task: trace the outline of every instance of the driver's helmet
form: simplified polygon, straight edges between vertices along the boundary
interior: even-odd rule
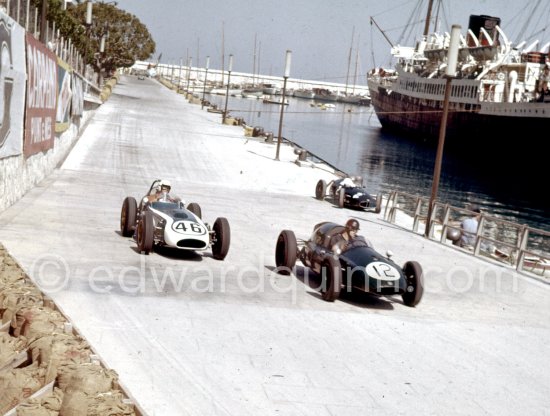
[[[158,186],[159,191],[169,193],[171,189],[171,184],[169,181],[165,180],[161,180]]]
[[[340,182],[340,186],[347,187],[354,187],[356,186],[352,179],[348,177],[347,177]]]
[[[360,228],[359,223],[356,219],[350,219],[346,222],[345,227],[347,231],[353,231],[357,232]]]

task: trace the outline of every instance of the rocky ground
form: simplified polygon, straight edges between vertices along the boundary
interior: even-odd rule
[[[103,365],[86,340],[74,329],[72,324],[58,309],[55,304],[38,289],[4,247],[0,245],[0,389],[0,414],[44,416],[101,415],[138,415],[133,405],[119,385],[117,373]]]

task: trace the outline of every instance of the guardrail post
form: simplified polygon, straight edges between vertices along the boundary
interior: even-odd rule
[[[481,213],[480,219],[476,233],[476,238],[474,248],[474,256],[479,256],[481,245],[483,230],[485,219],[483,215],[483,213]]]
[[[388,197],[388,198],[384,212],[384,218],[387,222],[389,220],[388,211],[391,207],[392,205],[393,207],[395,191],[391,191]],[[391,209],[390,212],[391,214]]]
[[[519,248],[519,252],[518,259],[516,265],[516,270],[520,272],[523,271],[523,266],[525,255],[525,249],[526,251],[529,235],[529,229],[527,226],[523,225],[522,227],[520,240],[518,241],[519,245],[518,250]]]
[[[444,207],[444,214],[443,219],[441,236],[440,241],[441,243],[445,243],[446,239],[447,230],[447,226],[450,215],[450,208],[449,204],[445,204]]]
[[[430,239],[433,237],[433,227],[434,229],[433,219],[435,216],[436,207],[436,203],[434,200],[431,209],[430,206],[430,200],[428,203],[428,213],[426,219],[426,223],[425,236]]]
[[[420,219],[421,203],[421,199],[419,196],[416,201],[416,203],[413,221],[413,232],[417,232]]]

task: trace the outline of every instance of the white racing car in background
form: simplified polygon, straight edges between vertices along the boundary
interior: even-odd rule
[[[120,222],[121,234],[126,237],[135,236],[139,251],[147,254],[152,251],[154,246],[166,246],[184,250],[203,251],[211,248],[214,259],[222,260],[226,257],[230,244],[230,227],[226,218],[220,217],[215,220],[212,227],[201,219],[202,214],[200,206],[194,202],[186,205],[181,201],[164,198],[151,202],[149,197],[158,191],[161,180],[156,180],[152,183],[147,195],[143,197],[138,207],[136,199],[130,196],[125,198],[122,206]]]

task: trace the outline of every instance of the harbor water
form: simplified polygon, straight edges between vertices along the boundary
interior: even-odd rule
[[[291,97],[284,111],[282,135],[348,174],[362,176],[367,189],[372,193],[399,191],[426,197],[430,197],[436,149],[433,144],[394,135],[381,131],[381,126],[372,107],[335,103],[333,108],[318,107],[323,103]],[[444,153],[438,196],[439,200],[457,207],[466,207],[474,202],[488,214],[550,232],[550,223],[548,216],[550,209],[544,190],[544,179],[529,174],[528,167],[519,169],[517,164],[510,170],[504,161],[496,161],[485,155],[477,155],[474,149],[465,149],[462,154],[455,149]],[[261,100],[229,96],[228,111],[233,117],[243,118],[247,125],[260,127],[277,137],[280,117],[280,105],[266,104]],[[209,95],[207,99],[223,110],[225,104],[225,96]]]

